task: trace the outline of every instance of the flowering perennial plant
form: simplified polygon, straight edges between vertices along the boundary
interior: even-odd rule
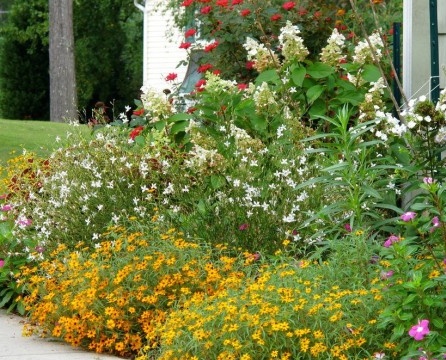
[[[17,278],[19,283],[26,282],[29,294],[25,298],[26,309],[29,313],[29,323],[26,328],[26,333],[38,332],[43,335],[59,338],[74,346],[80,346],[99,353],[110,353],[126,356],[137,354],[144,344],[155,348],[158,340],[155,331],[164,321],[175,304],[185,298],[200,299],[241,285],[245,277],[243,260],[226,256],[222,251],[185,240],[184,235],[172,229],[160,234],[156,229],[156,216],[151,227],[141,227],[132,221],[111,227],[102,237],[93,250],[86,243],[79,243],[73,252],[61,243],[46,260],[33,267],[25,268]]]

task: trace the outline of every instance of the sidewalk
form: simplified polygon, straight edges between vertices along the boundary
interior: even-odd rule
[[[0,360],[117,360],[122,358],[93,353],[80,350],[63,343],[35,337],[22,337],[22,330],[24,321],[21,317],[11,314],[7,314],[5,310],[0,309]]]

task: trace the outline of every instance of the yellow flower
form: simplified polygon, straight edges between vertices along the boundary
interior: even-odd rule
[[[440,272],[436,269],[435,269],[433,270],[432,270],[428,277],[430,278],[428,279],[433,279],[440,276]]]

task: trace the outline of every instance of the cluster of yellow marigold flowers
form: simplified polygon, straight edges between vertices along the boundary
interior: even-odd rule
[[[242,287],[222,290],[212,296],[192,299],[183,307],[170,313],[165,322],[157,330],[157,335],[162,346],[157,352],[157,359],[164,360],[209,359],[207,358],[228,359],[348,359],[354,354],[360,355],[368,345],[366,340],[365,327],[369,330],[375,325],[375,313],[364,305],[373,299],[375,291],[364,289],[348,289],[334,286],[327,288],[321,277],[310,280],[305,278],[305,270],[290,263],[284,263],[277,266],[266,265],[259,268],[257,275],[246,279]],[[149,359],[151,352],[147,347],[145,354],[137,360]],[[356,316],[364,317],[361,325],[357,325]]]
[[[186,297],[194,301],[234,286],[240,286],[245,274],[237,270],[237,259],[226,256],[222,253],[212,255],[209,249],[188,241],[173,229],[160,236],[153,235],[153,239],[139,232],[128,232],[122,227],[113,227],[107,235],[108,239],[102,242],[93,250],[80,243],[75,252],[68,252],[66,246],[62,245],[36,267],[23,270],[20,277],[27,280],[30,294],[25,298],[26,309],[30,312],[30,324],[25,331],[30,333],[35,330],[32,324],[36,324],[44,334],[59,338],[72,345],[86,348],[99,353],[112,353],[124,356],[136,355],[148,338],[150,347],[157,345],[155,329],[164,322],[169,311],[174,304]]]

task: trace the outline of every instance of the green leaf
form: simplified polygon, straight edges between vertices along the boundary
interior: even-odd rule
[[[136,136],[134,140],[136,144],[140,146],[144,146],[145,144],[145,137],[140,135],[139,135],[137,136]]]
[[[25,307],[22,301],[19,301],[17,304],[16,309],[19,314],[23,316],[25,313]]]
[[[166,125],[166,121],[157,121],[154,125],[155,129],[159,131],[163,130],[164,129]]]
[[[432,208],[432,206],[431,204],[419,203],[415,203],[411,205],[411,209],[416,211],[420,211],[424,210],[428,208]]]
[[[218,189],[226,185],[226,180],[224,176],[220,175],[212,175],[211,178],[211,185],[213,189]]]
[[[12,297],[14,293],[13,289],[12,291],[11,289],[2,299],[2,301],[0,303],[0,308],[2,308],[9,302]]]
[[[417,294],[411,293],[413,294],[409,294],[403,302],[403,305],[407,305],[414,301],[417,297]]]
[[[440,318],[434,318],[431,320],[433,324],[436,328],[443,329],[444,327],[444,321]]]
[[[193,118],[194,117],[190,114],[184,113],[178,113],[173,115],[167,120],[170,122],[176,122],[185,120],[189,120]]]
[[[315,85],[307,90],[307,93],[306,93],[308,101],[310,104],[313,103],[320,97],[324,90],[324,87],[321,85]]]
[[[267,122],[265,118],[260,116],[254,116],[254,115],[250,117],[250,121],[253,128],[257,131],[262,131],[267,129]]]
[[[312,105],[309,110],[308,112],[311,117],[314,118],[320,118],[320,116],[325,115],[327,111],[326,104],[324,100],[320,98],[318,98]]]
[[[363,190],[365,194],[370,196],[376,199],[382,199],[382,197],[380,193],[376,190],[373,188],[369,186],[363,185]]]
[[[258,85],[262,84],[264,82],[268,83],[273,82],[271,83],[276,83],[280,82],[280,78],[277,72],[277,70],[273,69],[269,70],[267,70],[259,74],[260,75],[256,78],[255,83]]]
[[[307,69],[307,73],[312,77],[316,79],[319,79],[327,77],[334,72],[334,69],[330,66],[326,64],[320,62],[316,62],[308,67]]]
[[[177,132],[185,131],[185,130],[189,125],[189,121],[183,120],[182,121],[178,121],[172,126],[170,131],[172,135],[179,133]]]
[[[381,73],[379,69],[379,68],[374,65],[370,64],[364,66],[363,71],[361,74],[362,78],[369,82],[375,82],[381,77]]]
[[[306,72],[306,71],[305,67],[298,67],[294,69],[291,74],[291,78],[294,84],[299,87],[302,87],[303,82],[305,78]]]

